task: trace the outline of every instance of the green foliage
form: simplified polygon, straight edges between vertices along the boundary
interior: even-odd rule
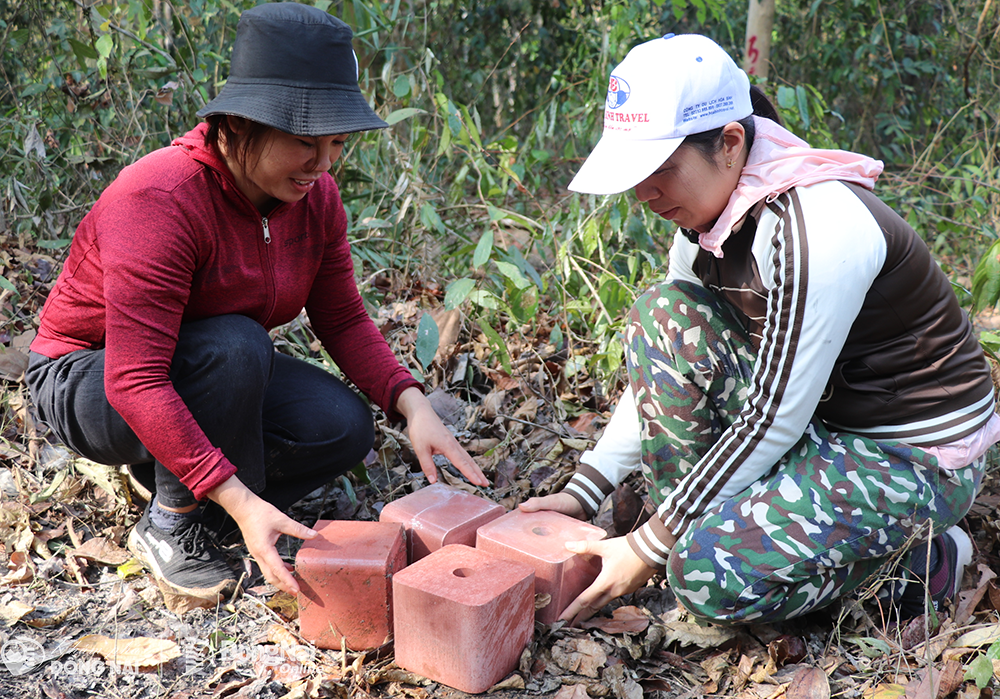
[[[978,689],[983,689],[988,686],[994,674],[993,665],[993,661],[1000,659],[1000,641],[992,643],[985,653],[979,653],[969,664],[966,669],[964,679],[970,681],[974,681]]]
[[[424,313],[418,326],[417,332],[416,349],[416,357],[425,371],[433,360],[438,349],[440,336],[438,327],[432,316],[428,313]]]
[[[668,32],[707,33],[737,56],[743,43],[746,3],[733,0],[500,0],[435,0],[421,5],[391,1],[314,1],[354,26],[362,89],[392,128],[354,137],[335,173],[343,191],[361,290],[373,305],[384,300],[374,281],[383,272],[443,279],[445,305],[473,315],[502,366],[513,366],[505,338],[543,328],[556,348],[587,349],[587,370],[612,381],[621,362],[620,337],[623,319],[635,295],[663,275],[673,228],[625,195],[606,197],[569,195],[564,187],[600,135],[603,96],[609,71],[633,45]],[[998,236],[998,94],[996,82],[998,11],[974,0],[940,3],[815,0],[778,4],[770,80],[760,84],[779,106],[789,128],[815,145],[858,149],[885,159],[888,168],[878,191],[921,231],[934,251],[947,260],[976,260]],[[3,80],[0,84],[0,136],[6,166],[0,174],[1,227],[27,243],[62,254],[77,222],[120,168],[197,124],[195,113],[224,83],[237,18],[251,0],[193,0],[187,4],[133,0],[68,3],[51,0],[12,0],[0,14]],[[970,297],[980,307],[995,305],[1000,295],[1000,266],[994,249],[976,272]],[[289,334],[289,350],[309,355],[311,343]],[[425,369],[429,348],[416,354]]]

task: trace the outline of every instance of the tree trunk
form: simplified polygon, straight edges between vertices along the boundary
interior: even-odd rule
[[[771,38],[775,8],[775,0],[750,0],[749,5],[743,66],[746,73],[765,79],[768,75]]]

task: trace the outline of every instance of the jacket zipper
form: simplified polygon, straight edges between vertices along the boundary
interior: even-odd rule
[[[269,244],[271,241],[268,218],[266,217],[262,217],[262,223],[264,236],[264,240],[265,244]]]

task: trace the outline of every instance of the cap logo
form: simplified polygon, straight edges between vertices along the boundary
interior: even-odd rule
[[[616,109],[622,106],[626,102],[630,95],[630,87],[626,81],[613,75],[612,75],[609,82],[606,104],[608,109]]]

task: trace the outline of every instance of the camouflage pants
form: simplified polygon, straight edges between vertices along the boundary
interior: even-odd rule
[[[698,616],[724,623],[779,621],[818,609],[856,590],[900,550],[958,523],[971,506],[983,475],[983,460],[952,472],[938,467],[936,459],[921,450],[898,442],[880,441],[831,430],[815,417],[798,442],[768,474],[734,497],[708,511],[680,536],[669,558],[667,581],[686,608]],[[730,306],[710,291],[687,282],[663,283],[642,295],[633,307],[626,335],[626,360],[642,426],[643,469],[651,499],[658,506],[674,485],[693,467],[745,407],[756,353]]]

